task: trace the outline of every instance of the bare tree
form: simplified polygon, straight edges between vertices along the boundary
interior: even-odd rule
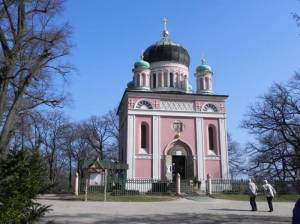
[[[254,143],[249,143],[247,148],[251,155],[250,160],[250,164],[249,175],[256,177],[273,178],[283,180],[287,180],[295,177],[296,166],[294,158],[295,154],[293,149],[290,144],[285,142],[280,135],[269,134],[259,137],[257,137],[257,141]]]
[[[63,82],[66,74],[70,71],[71,67],[60,60],[69,53],[70,46],[68,39],[70,32],[68,25],[58,26],[54,17],[59,14],[62,9],[62,0],[34,0],[30,1],[24,0],[1,0],[0,3],[0,118],[1,122],[0,129],[0,154],[6,153],[14,123],[21,112],[35,108],[40,105],[58,106],[64,99],[64,97],[59,90],[52,87],[52,80],[61,77]]]
[[[63,156],[65,156],[68,164],[68,182],[69,190],[71,190],[72,184],[72,175],[75,170],[79,173],[80,177],[83,177],[83,169],[84,161],[91,158],[91,157],[95,157],[95,153],[88,143],[88,141],[84,138],[83,134],[84,132],[81,124],[71,123],[66,123],[62,129],[62,148],[64,152]]]
[[[275,83],[269,91],[268,93],[261,97],[259,102],[251,106],[245,120],[243,122],[242,127],[248,129],[250,134],[254,135],[256,138],[256,144],[254,143],[249,144],[248,148],[252,154],[252,169],[257,171],[257,169],[264,170],[273,170],[271,176],[278,178],[286,178],[286,174],[293,178],[295,177],[296,169],[299,169],[300,136],[300,75],[295,75],[293,79],[286,84],[281,84]]]
[[[87,141],[91,148],[93,148],[99,155],[101,159],[103,159],[104,153],[104,151],[109,141],[112,136],[110,122],[104,117],[92,116],[92,117],[85,122],[84,122],[82,126],[83,128],[83,133],[82,133],[84,137]]]
[[[117,108],[114,109],[109,111],[104,117],[104,119],[108,124],[110,136],[108,145],[106,149],[106,158],[108,158],[114,160],[118,160],[118,156],[120,144],[120,139],[119,132],[120,134],[119,125],[119,118],[117,115]]]
[[[72,157],[74,158],[76,165],[76,169],[79,174],[80,177],[83,177],[83,171],[84,161],[90,158],[95,157],[95,151],[91,146],[88,141],[85,137],[85,130],[82,124],[75,124],[73,128],[76,140],[73,142],[72,153]]]
[[[56,183],[56,178],[60,173],[64,171],[66,166],[67,166],[67,162],[65,157],[64,150],[65,143],[64,134],[68,128],[68,122],[66,118],[63,113],[58,111],[48,113],[43,122],[42,139],[43,146],[42,151],[43,155],[47,165],[50,183]]]
[[[32,150],[39,151],[41,144],[41,124],[40,126],[41,118],[41,113],[37,111],[31,110],[32,111],[27,111],[19,115],[16,120],[15,123],[14,127],[11,133],[10,150]]]
[[[242,174],[244,161],[245,161],[244,154],[244,153],[239,143],[233,140],[231,135],[232,134],[228,133],[228,147],[229,165],[229,169],[231,177],[232,178],[238,175]]]

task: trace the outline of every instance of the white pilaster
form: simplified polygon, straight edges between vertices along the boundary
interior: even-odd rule
[[[164,75],[161,71],[159,74],[160,74],[160,80],[161,84],[160,87],[164,87]]]
[[[220,137],[220,146],[221,156],[222,174],[222,178],[227,180],[229,172],[228,174],[229,167],[228,164],[228,151],[227,140],[226,123],[226,119],[219,119]]]
[[[169,72],[166,73],[167,81],[166,86],[164,87],[169,87],[170,85],[170,77]]]
[[[160,179],[160,120],[159,116],[153,116],[153,127],[152,131],[153,141],[152,147],[153,153],[152,151],[153,159],[153,178],[156,179]]]
[[[202,183],[205,178],[205,166],[204,141],[203,121],[203,118],[196,118],[196,129],[197,143],[196,141],[197,147],[197,166],[198,180],[202,180]]]
[[[127,159],[128,167],[127,174],[127,178],[134,178],[135,174],[135,163],[134,158],[135,150],[134,152],[135,129],[135,115],[128,115],[128,119],[127,136],[128,134],[127,141]]]

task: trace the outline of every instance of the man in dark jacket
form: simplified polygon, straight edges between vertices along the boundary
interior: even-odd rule
[[[293,213],[292,224],[299,224],[300,222],[300,197],[295,204],[293,211]],[[297,192],[298,190],[299,195],[300,193],[300,178],[299,176],[296,180],[296,187],[295,185]]]

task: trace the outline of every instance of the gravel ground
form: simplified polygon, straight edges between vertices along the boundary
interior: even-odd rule
[[[214,199],[200,198],[181,199],[165,202],[93,202],[73,201],[51,200],[39,200],[42,204],[52,205],[52,211],[48,213],[41,223],[46,223],[48,222],[58,224],[65,223],[80,224],[87,223],[91,224],[104,223],[137,223],[141,224],[156,223],[172,223],[176,224],[183,223],[241,223],[245,224],[256,223],[291,223],[292,210],[295,203],[273,203],[274,207],[274,212],[268,212],[267,202],[261,202],[257,203],[259,211],[255,212],[250,211],[250,206],[249,202]]]

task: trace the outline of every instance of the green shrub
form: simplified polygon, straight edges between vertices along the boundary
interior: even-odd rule
[[[40,205],[40,204],[33,200],[37,195],[44,192],[48,187],[45,181],[46,174],[43,168],[42,161],[38,153],[34,152],[34,153],[26,151],[11,152],[4,161],[4,159],[0,159],[0,217],[1,223],[5,223],[10,224],[10,223],[17,224],[34,223],[49,210],[49,206]]]

